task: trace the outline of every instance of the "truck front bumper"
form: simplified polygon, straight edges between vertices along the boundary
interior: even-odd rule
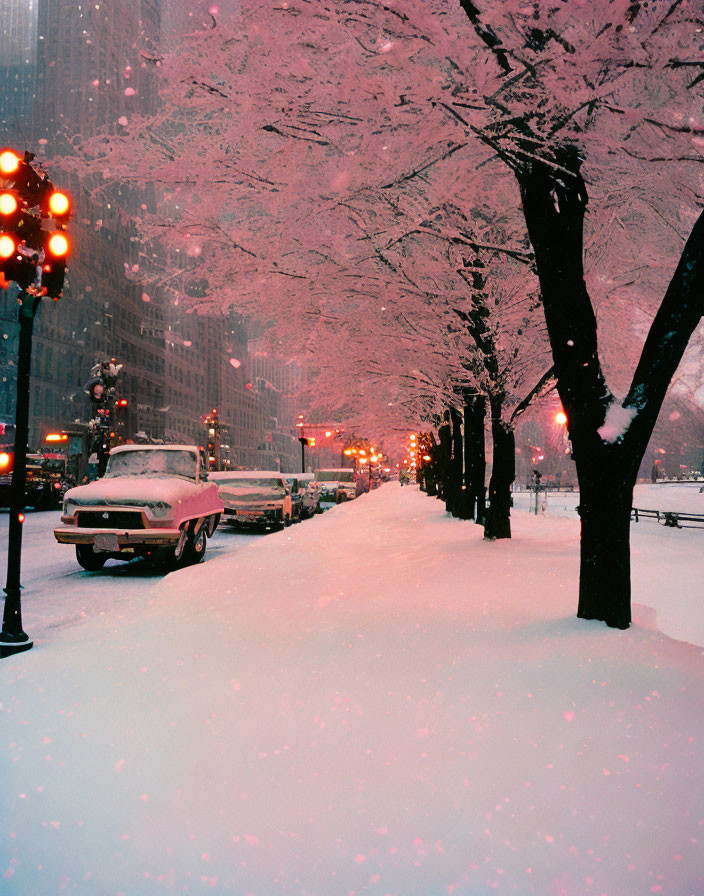
[[[253,508],[229,507],[225,506],[224,515],[229,522],[245,525],[271,525],[283,522],[283,510],[280,508],[269,508],[265,509]]]
[[[179,528],[161,528],[128,530],[79,528],[74,526],[64,526],[54,530],[54,534],[57,541],[64,544],[92,544],[96,550],[114,551],[141,546],[176,546],[182,533]]]

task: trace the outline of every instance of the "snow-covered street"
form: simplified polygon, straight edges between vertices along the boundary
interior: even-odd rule
[[[527,513],[527,496],[518,496],[511,541],[485,543],[481,528],[449,518],[440,502],[393,483],[308,522],[264,537],[217,531],[204,564],[171,574],[116,564],[97,574],[79,571],[71,549],[50,543],[55,514],[28,514],[25,535],[23,617],[35,648],[2,662],[2,892],[17,896],[58,893],[139,896],[163,893],[292,894],[557,894],[697,894],[704,891],[701,851],[704,795],[704,607],[701,602],[704,531],[667,529],[651,521],[632,525],[635,624],[625,632],[577,619],[578,525],[576,518]]]

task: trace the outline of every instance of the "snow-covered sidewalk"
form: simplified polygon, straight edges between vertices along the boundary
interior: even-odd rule
[[[393,483],[300,526],[254,541],[241,550],[144,585],[144,603],[131,617],[92,615],[0,665],[2,888],[9,896],[199,894],[419,894],[645,894],[704,893],[702,842],[704,835],[704,659],[702,647],[672,639],[656,629],[658,610],[648,599],[648,576],[689,593],[703,554],[686,559],[636,546],[636,625],[624,632],[576,619],[578,556],[576,521],[513,513],[514,540],[487,544],[479,527],[448,518],[440,502]]]

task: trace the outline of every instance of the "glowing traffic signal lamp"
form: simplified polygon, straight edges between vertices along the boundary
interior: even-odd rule
[[[48,209],[51,215],[55,217],[65,217],[69,214],[71,206],[70,200],[65,193],[58,191],[54,191],[49,195],[48,202]]]
[[[6,260],[11,258],[17,249],[16,241],[10,234],[0,234],[0,260]]]
[[[16,196],[11,192],[6,191],[1,193],[0,194],[0,215],[5,216],[13,215],[17,212],[19,205]]]
[[[7,176],[14,174],[18,171],[21,160],[19,156],[12,150],[7,149],[0,152],[0,175]]]
[[[63,232],[57,231],[50,236],[47,245],[48,252],[56,258],[63,258],[69,254],[70,250],[70,244],[68,239]]]
[[[117,407],[127,407],[128,405],[128,400],[126,399],[121,399],[117,401]]]
[[[316,443],[316,442],[315,438],[310,438],[308,441],[308,443],[310,447],[314,447]]]

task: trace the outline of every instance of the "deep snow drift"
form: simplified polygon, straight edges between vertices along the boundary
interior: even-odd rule
[[[684,638],[690,613],[703,633],[701,591],[704,532],[680,532],[641,522],[634,529],[635,626],[624,632],[576,619],[578,555],[577,521],[513,512],[514,540],[486,544],[478,527],[449,518],[439,501],[393,483],[296,528],[252,541],[238,552],[171,575],[158,584],[138,579],[145,600],[131,615],[96,613],[58,630],[33,631],[36,647],[0,664],[3,893],[14,894],[278,894],[544,894],[698,894],[704,891],[701,839],[704,835],[704,660],[702,647],[675,640],[657,630],[671,595],[685,594],[672,623]]]

